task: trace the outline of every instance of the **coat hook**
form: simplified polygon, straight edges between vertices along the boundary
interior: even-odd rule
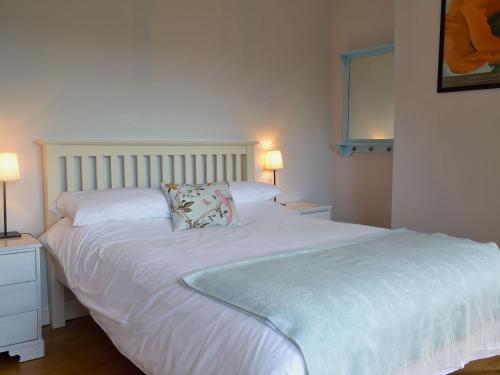
[[[374,147],[372,146],[370,146],[369,151],[372,152],[374,151]]]
[[[389,146],[388,148],[387,146],[387,152],[391,152],[392,150],[393,149]]]
[[[352,148],[352,152],[356,152],[357,151],[357,147],[355,146],[353,147]]]

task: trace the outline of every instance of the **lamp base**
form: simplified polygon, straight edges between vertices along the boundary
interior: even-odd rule
[[[22,236],[21,235],[19,232],[15,231],[11,232],[3,233],[5,232],[0,232],[0,239],[18,238]]]

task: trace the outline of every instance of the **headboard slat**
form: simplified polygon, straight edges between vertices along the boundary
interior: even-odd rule
[[[66,185],[67,191],[72,192],[77,190],[76,181],[76,171],[74,166],[75,162],[75,158],[72,156],[66,156],[65,158],[66,174]]]
[[[135,179],[133,176],[134,170],[133,172],[132,163],[132,156],[130,155],[124,155],[124,175],[125,187],[129,188],[134,186],[134,183]]]
[[[97,189],[101,190],[105,188],[105,184],[104,177],[105,179],[104,172],[104,157],[101,155],[97,155],[96,158],[96,183]]]
[[[222,155],[218,154],[216,154],[216,182],[220,182],[224,180],[223,161]]]
[[[242,163],[241,154],[236,154],[236,181],[242,181]]]
[[[173,182],[172,167],[171,169],[170,162],[170,156],[168,155],[163,155],[161,156],[162,170],[162,181],[160,182]]]
[[[211,183],[215,181],[214,170],[215,172],[214,165],[215,160],[213,154],[207,154],[206,157],[206,175],[207,183]]]
[[[183,183],[182,163],[181,156],[179,155],[173,155],[174,161],[174,183]]]
[[[92,189],[91,188],[90,179],[90,162],[89,157],[85,156],[81,156],[81,181],[82,189],[83,191]]]
[[[226,156],[226,180],[229,181],[234,181],[233,166],[233,155],[231,154],[227,155]]]
[[[193,155],[189,154],[188,154],[184,156],[185,170],[185,183],[189,184],[193,184],[195,182],[193,176],[194,178],[193,171]]]
[[[149,175],[150,173],[150,186],[152,187],[159,186],[161,182],[161,174],[159,171],[159,162],[158,155],[150,155],[150,159],[149,163],[150,169]]]
[[[197,154],[195,156],[195,166],[196,176],[195,183],[199,184],[204,183],[205,183],[204,178],[204,174],[206,170],[206,167],[203,162],[203,156],[205,155]]]
[[[111,180],[111,187],[114,188],[119,188],[123,186],[121,186],[120,175],[120,171],[119,156],[115,155],[111,156],[110,166]]]
[[[146,183],[145,182],[145,169],[146,157],[143,155],[138,155],[136,156],[137,166],[137,181],[138,187],[147,187]]]

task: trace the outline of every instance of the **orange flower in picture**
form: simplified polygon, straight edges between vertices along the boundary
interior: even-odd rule
[[[441,49],[445,67],[441,69],[442,79],[446,80],[448,84],[470,86],[500,83],[500,61],[500,0],[443,0],[443,19]],[[462,75],[470,75],[465,77]]]

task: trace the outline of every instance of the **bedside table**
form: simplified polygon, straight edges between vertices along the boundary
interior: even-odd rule
[[[23,235],[19,238],[7,239],[0,239],[0,352],[8,351],[11,356],[19,355],[22,362],[44,356],[44,343],[41,332],[41,295],[40,272],[40,250],[41,246],[31,235]]]
[[[315,204],[304,202],[290,202],[285,204],[285,207],[296,212],[301,215],[314,218],[326,220],[331,220],[331,213],[332,205],[325,205]]]

